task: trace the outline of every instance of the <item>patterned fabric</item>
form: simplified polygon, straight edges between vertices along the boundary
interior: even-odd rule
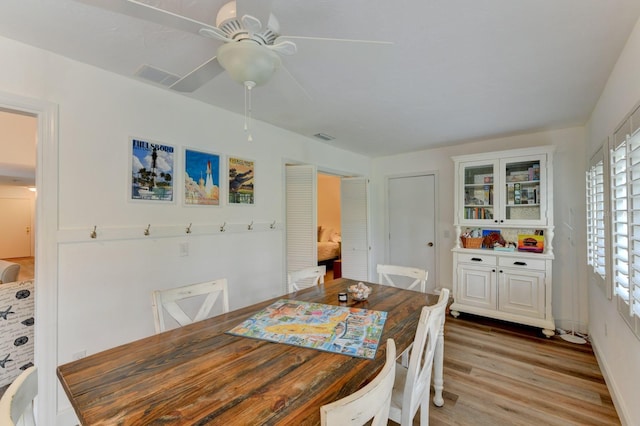
[[[34,284],[32,280],[0,284],[0,386],[4,386],[10,383],[24,370],[33,365],[34,353]]]

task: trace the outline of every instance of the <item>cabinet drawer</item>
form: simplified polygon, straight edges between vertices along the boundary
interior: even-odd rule
[[[546,270],[546,261],[543,259],[521,258],[515,257],[500,257],[498,263],[499,266],[504,267],[510,267],[529,270]]]
[[[475,264],[482,265],[493,266],[497,265],[497,257],[493,255],[474,254],[458,253],[458,262],[470,263]]]

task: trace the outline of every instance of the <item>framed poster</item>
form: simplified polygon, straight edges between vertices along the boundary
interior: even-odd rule
[[[173,146],[168,145],[149,140],[134,138],[130,138],[131,156],[131,165],[130,200],[139,200],[161,202],[174,202],[174,168],[175,150]]]
[[[254,161],[231,157],[229,157],[228,162],[229,190],[229,204],[254,204]]]
[[[184,168],[185,172],[184,189],[184,196],[183,200],[185,205],[195,205],[220,206],[220,157],[218,154],[185,148],[184,153]]]

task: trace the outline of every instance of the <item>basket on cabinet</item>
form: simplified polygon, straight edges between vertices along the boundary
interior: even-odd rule
[[[461,237],[462,244],[464,248],[482,248],[483,238],[481,237],[474,238],[470,237]]]

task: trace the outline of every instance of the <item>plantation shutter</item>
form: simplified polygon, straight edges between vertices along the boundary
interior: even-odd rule
[[[592,266],[595,273],[600,275],[604,280],[606,273],[605,225],[604,175],[604,162],[601,158],[596,164],[592,165],[586,174],[587,202],[587,248],[588,264]]]
[[[286,233],[287,255],[287,272],[317,265],[317,171],[315,166],[309,165],[286,165]]]

